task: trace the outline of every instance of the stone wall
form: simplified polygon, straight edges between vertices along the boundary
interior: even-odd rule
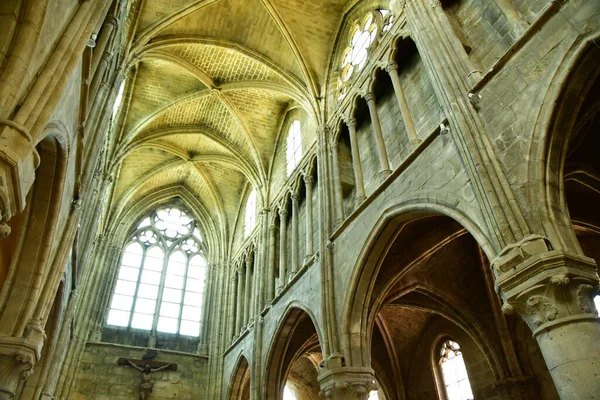
[[[131,367],[118,365],[117,362],[120,357],[131,359],[142,359],[147,350],[140,348],[100,343],[88,343],[81,357],[79,366],[75,379],[74,387],[68,399],[77,400],[118,400],[137,399],[139,395],[141,377],[141,373]],[[204,399],[208,374],[207,367],[208,361],[206,357],[176,352],[156,350],[157,355],[153,360],[157,362],[177,363],[177,371],[160,371],[153,374],[154,384],[152,395],[152,399]]]

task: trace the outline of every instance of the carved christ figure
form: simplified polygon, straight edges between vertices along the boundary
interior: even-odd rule
[[[168,368],[172,365],[168,364],[162,366],[158,368],[152,368],[146,364],[143,368],[137,365],[131,361],[127,360],[130,366],[142,373],[142,381],[140,387],[140,394],[139,399],[144,400],[148,399],[153,387],[153,383],[151,374]]]

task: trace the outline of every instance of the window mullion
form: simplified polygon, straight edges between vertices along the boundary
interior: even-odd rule
[[[143,254],[142,259],[139,270],[138,278],[136,284],[132,305],[131,312],[129,317],[128,328],[131,328],[132,319],[133,319],[135,312],[135,307],[137,302],[138,296],[138,292],[141,281],[141,278],[144,271],[144,267],[148,248],[144,246]]]
[[[168,249],[163,248],[165,256],[163,260],[163,267],[161,273],[161,278],[158,289],[157,303],[156,303],[154,316],[152,328],[152,332],[155,333],[157,332],[157,328],[158,320],[160,316],[160,307],[162,303],[163,294],[166,277],[167,269],[171,253]]]
[[[178,323],[178,328],[177,333],[179,334],[181,324],[183,307],[184,305],[184,298],[187,288],[187,279],[190,261],[191,257],[189,253],[187,256],[185,272],[184,277],[184,281],[183,288],[180,301],[180,307]]]

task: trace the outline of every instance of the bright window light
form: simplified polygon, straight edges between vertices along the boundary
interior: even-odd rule
[[[171,207],[158,209],[140,223],[123,251],[119,272],[107,320],[108,325],[192,336],[199,336],[203,293],[204,289],[206,262],[201,250],[201,237],[195,221],[179,208]]]
[[[118,111],[121,104],[125,85],[125,82],[122,82],[118,90],[117,94],[115,98],[115,102],[113,106],[112,115],[113,119],[114,119]]]
[[[256,192],[254,188],[250,194],[247,201],[245,212],[245,219],[244,232],[245,238],[249,236],[253,230],[256,224]]]
[[[301,160],[302,158],[301,128],[300,120],[294,120],[290,126],[290,129],[288,134],[286,151],[287,171],[288,177],[293,172]]]
[[[459,344],[451,340],[447,340],[441,345],[439,364],[441,368],[444,383],[446,391],[446,396],[447,400],[470,400],[474,399],[467,373],[465,364]]]
[[[296,400],[297,398],[287,384],[284,388],[283,399],[284,400]]]

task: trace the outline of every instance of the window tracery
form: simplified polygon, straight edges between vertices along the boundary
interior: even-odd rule
[[[373,45],[377,40],[378,34],[382,35],[389,31],[394,21],[394,15],[388,10],[381,9],[374,10],[355,23],[352,29],[350,42],[342,53],[339,76],[339,99],[343,98],[347,92],[350,81],[355,77],[357,73],[363,69],[368,59],[369,52]]]
[[[291,125],[288,133],[286,151],[287,173],[289,177],[302,159],[301,128],[300,120],[294,120]]]
[[[438,364],[440,368],[445,390],[446,400],[470,400],[474,399],[461,349],[458,343],[452,340],[448,339],[443,341],[440,347],[439,358]]]
[[[194,220],[178,207],[160,208],[141,221],[125,246],[107,320],[109,325],[199,337],[202,302],[204,287],[206,263],[202,249],[202,238]]]

